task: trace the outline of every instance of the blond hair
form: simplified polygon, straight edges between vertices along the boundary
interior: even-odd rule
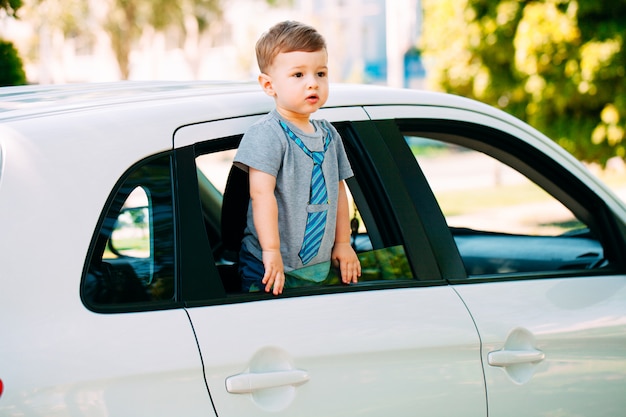
[[[259,38],[255,47],[258,65],[261,72],[265,73],[271,65],[275,57],[280,53],[299,51],[308,52],[314,52],[326,49],[326,43],[322,35],[313,28],[300,22],[292,21],[285,21],[277,24],[272,27]]]

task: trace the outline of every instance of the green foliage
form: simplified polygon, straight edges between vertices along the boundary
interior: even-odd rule
[[[283,7],[292,6],[293,4],[293,0],[266,0],[267,4],[272,7]]]
[[[0,39],[0,86],[9,86],[26,84],[26,78],[22,61],[16,49],[11,42]],[[15,17],[18,9],[22,6],[22,0],[0,0],[0,19],[3,15],[8,16]]]
[[[170,0],[153,0],[150,16],[150,22],[158,31],[166,28],[171,25],[176,26],[182,29],[183,33],[186,32],[185,23],[185,17],[191,17],[196,21],[198,30],[202,32],[206,31],[211,24],[221,18],[222,14],[222,0],[184,0],[173,2]]]
[[[357,253],[361,265],[362,273],[359,282],[386,280],[399,280],[414,279],[406,255],[402,246],[394,246],[365,252]],[[330,261],[287,272],[285,275],[285,288],[293,288],[317,286],[342,285],[340,271],[335,267],[333,267]],[[250,290],[252,292],[263,290],[253,285]]]
[[[555,140],[579,159],[604,163],[612,156],[626,157],[626,48],[624,36],[626,32],[626,1],[592,0],[567,1],[561,0],[526,1],[501,0],[424,0],[424,34],[421,47],[429,69],[428,82],[432,88],[467,96],[498,107],[526,121]]]
[[[22,63],[17,51],[14,47],[12,43],[6,41],[0,40],[0,86],[9,86],[26,84],[26,78]]]
[[[22,0],[0,0],[0,10],[4,10],[8,16],[15,16],[15,15],[17,11],[22,5]]]

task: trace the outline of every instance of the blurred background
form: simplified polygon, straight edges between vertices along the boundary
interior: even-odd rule
[[[191,80],[195,79],[250,80],[258,76],[253,47],[260,34],[279,20],[300,20],[317,28],[327,39],[331,81],[376,84],[450,92],[488,103],[518,117],[536,127],[580,159],[603,168],[622,170],[626,151],[626,47],[626,0],[547,0],[539,1],[479,0],[0,0],[0,85],[70,83],[127,80]]]
[[[272,25],[282,20],[299,20],[314,26],[327,38],[334,81],[361,82],[408,85],[425,74],[418,58],[406,69],[411,73],[404,74],[404,58],[410,59],[408,52],[417,48],[423,12],[420,0],[148,0],[0,0],[22,6],[2,19],[0,36],[14,44],[22,58],[27,81],[31,83],[51,83],[151,79],[255,79],[258,72],[254,55],[254,45],[259,36]],[[411,79],[403,82],[405,74]]]

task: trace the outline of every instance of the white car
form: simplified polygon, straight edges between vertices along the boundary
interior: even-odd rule
[[[329,103],[313,116],[330,120],[341,134],[356,177],[348,181],[355,246],[364,272],[359,284],[340,285],[335,272],[313,267],[291,272],[283,295],[240,291],[237,270],[237,255],[247,203],[246,176],[230,164],[245,129],[274,106],[256,84],[192,82],[124,82],[86,85],[7,87],[0,91],[0,416],[205,416],[504,416],[619,416],[626,410],[626,211],[623,202],[564,150],[529,126],[496,109],[461,97],[428,92],[353,85],[332,85]]]

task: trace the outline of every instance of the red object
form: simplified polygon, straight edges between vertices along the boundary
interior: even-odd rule
[[[0,380],[0,396],[2,396],[4,385],[3,387],[3,383],[1,379]]]

